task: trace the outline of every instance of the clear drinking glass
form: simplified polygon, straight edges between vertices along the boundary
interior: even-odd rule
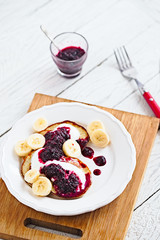
[[[55,44],[60,50],[60,52],[51,42],[50,46],[51,56],[57,67],[57,70],[61,76],[68,77],[68,78],[77,76],[81,73],[82,67],[87,57],[88,51],[88,43],[87,41],[82,35],[75,32],[65,32],[56,36],[53,40]]]

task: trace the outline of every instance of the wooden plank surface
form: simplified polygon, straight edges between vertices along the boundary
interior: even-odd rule
[[[62,236],[57,236],[57,235],[33,229],[29,229],[24,226],[24,220],[27,218],[37,219],[42,221],[43,225],[50,226],[56,223],[60,225],[60,229],[65,230],[62,226],[66,226],[82,230],[83,235],[80,239],[87,240],[94,240],[96,235],[96,240],[107,239],[107,240],[124,239],[129,223],[130,219],[143,177],[147,165],[147,161],[156,135],[159,124],[159,120],[158,119],[131,113],[100,107],[105,110],[110,112],[122,122],[131,135],[136,148],[137,158],[137,164],[132,179],[127,186],[124,192],[116,199],[111,203],[104,207],[92,212],[76,216],[66,217],[61,217],[53,216],[38,212],[20,203],[12,196],[6,190],[5,184],[1,180],[0,199],[0,212],[1,216],[0,221],[0,237],[7,239],[18,239],[31,239],[35,240],[44,239],[71,239],[70,237]],[[36,94],[28,111],[32,111],[44,105],[49,105],[58,102],[69,101],[71,100],[67,100],[40,94]],[[73,234],[73,229],[68,230]]]

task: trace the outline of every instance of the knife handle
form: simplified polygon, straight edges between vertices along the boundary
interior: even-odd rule
[[[152,96],[149,92],[145,91],[143,94],[143,96],[146,101],[154,113],[157,118],[160,118],[160,107],[159,106]]]

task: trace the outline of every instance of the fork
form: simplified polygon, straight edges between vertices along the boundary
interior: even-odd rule
[[[143,84],[137,79],[138,73],[135,67],[133,66],[129,56],[126,50],[125,46],[123,46],[114,50],[114,54],[118,64],[119,68],[119,69],[124,77],[130,79],[130,80],[133,79],[136,83],[138,87],[140,92],[143,96],[146,101],[156,116],[156,117],[160,118],[160,108],[159,106],[150,93],[151,92],[146,91]]]

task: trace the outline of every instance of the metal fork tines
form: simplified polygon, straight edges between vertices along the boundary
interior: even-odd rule
[[[140,89],[142,92],[142,90],[144,86],[142,83],[137,80],[137,72],[134,66],[133,66],[129,56],[126,50],[125,46],[123,46],[114,50],[114,54],[116,58],[119,68],[123,76],[128,78],[130,79],[134,79],[136,83]]]
[[[123,45],[122,47],[115,49],[114,52],[118,65],[120,70],[123,71],[126,69],[131,68],[129,67],[133,67],[130,59],[125,47]]]

